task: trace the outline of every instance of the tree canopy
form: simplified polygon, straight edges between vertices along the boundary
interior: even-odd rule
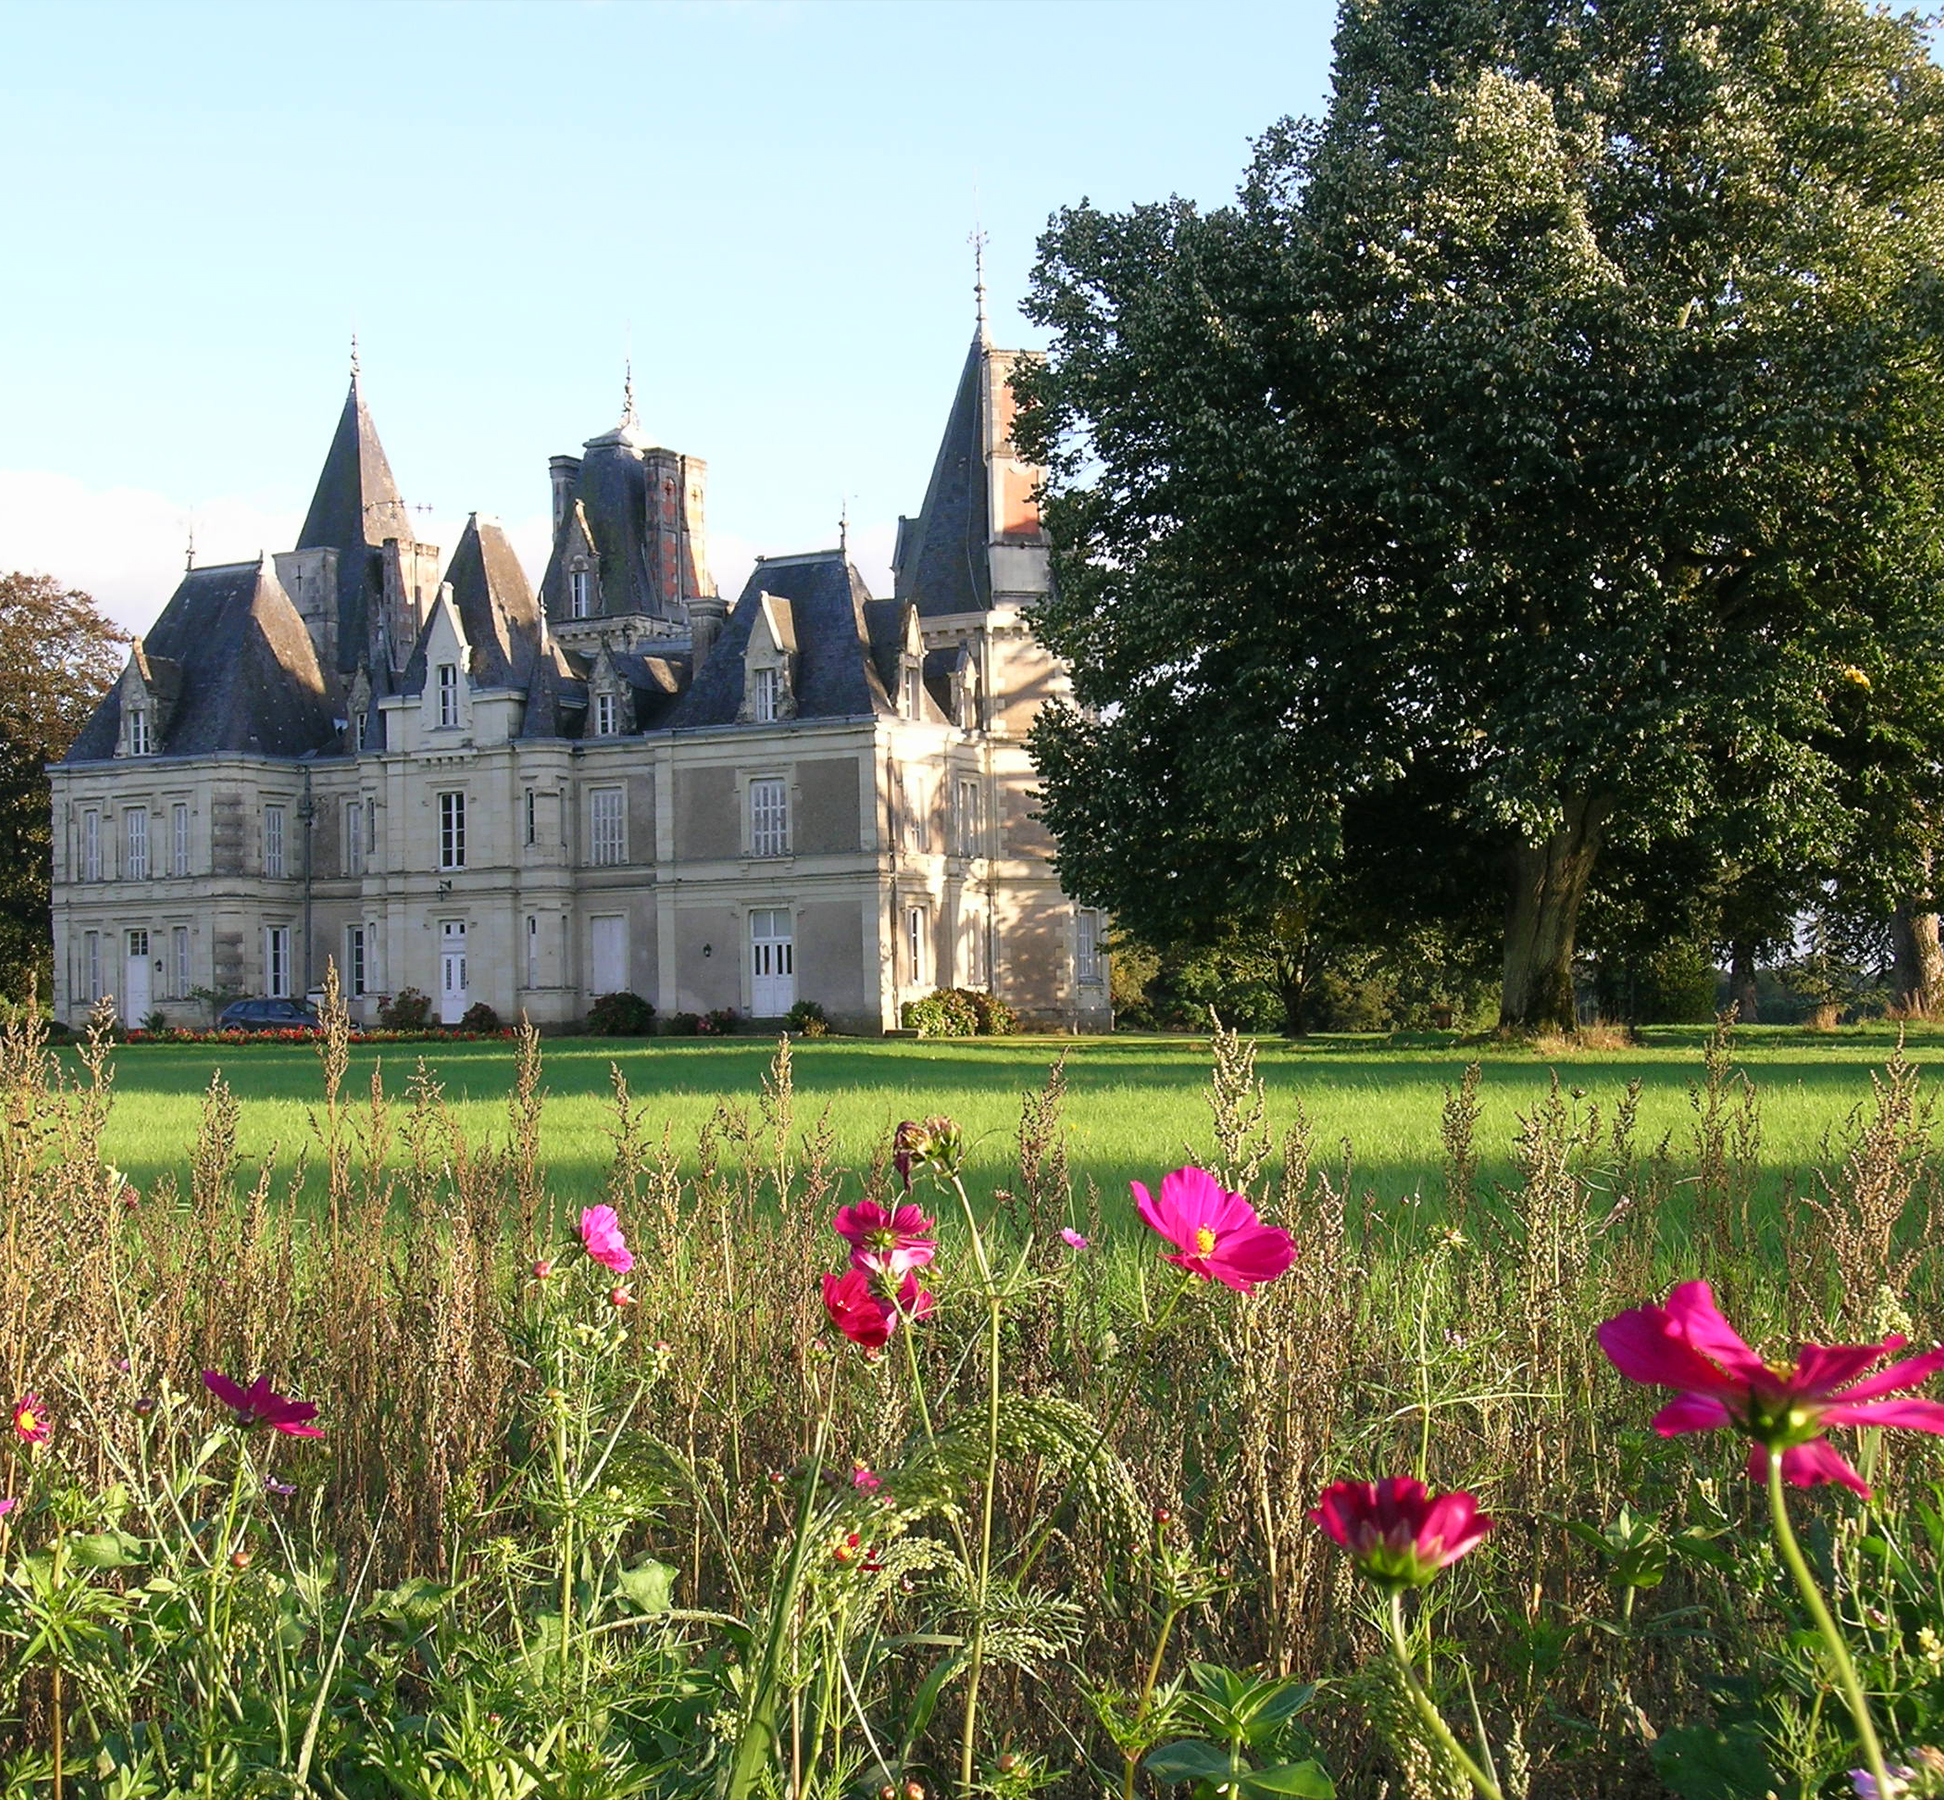
[[[1867,807],[1933,782],[1943,724],[1930,609],[1944,563],[1937,520],[1944,433],[1944,89],[1917,25],[1845,0],[1496,0],[1491,4],[1351,0],[1339,29],[1332,103],[1322,124],[1281,123],[1262,137],[1235,204],[1206,214],[1179,200],[1108,214],[1084,204],[1056,215],[1042,241],[1027,311],[1052,337],[1046,364],[1021,375],[1021,440],[1047,463],[1058,585],[1038,628],[1073,670],[1076,706],[1047,709],[1036,731],[1046,813],[1070,889],[1162,942],[1328,889],[1390,924],[1502,899],[1504,1024],[1571,1024],[1573,932],[1601,852],[1714,831],[1718,814],[1784,861],[1836,857]],[[1879,717],[1891,720],[1882,764],[1857,760]]]
[[[0,773],[0,992],[17,997],[37,973],[45,991],[50,972],[51,812],[45,765],[63,756],[122,666],[129,636],[99,612],[89,596],[46,575],[16,572],[0,575]]]

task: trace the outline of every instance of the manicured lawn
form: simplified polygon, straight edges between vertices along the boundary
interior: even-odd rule
[[[967,1042],[832,1040],[794,1045],[798,1129],[829,1107],[841,1162],[856,1167],[902,1117],[949,1112],[967,1129],[974,1184],[1004,1183],[1013,1165],[1020,1099],[1066,1051],[1071,1165],[1080,1190],[1090,1178],[1110,1197],[1209,1146],[1206,1045],[1189,1038],[1123,1037],[1102,1040],[1035,1038]],[[1648,1151],[1664,1138],[1676,1168],[1693,1162],[1691,1087],[1700,1080],[1705,1028],[1656,1028],[1639,1049],[1555,1058],[1430,1036],[1399,1044],[1377,1038],[1323,1037],[1296,1047],[1265,1040],[1257,1064],[1269,1088],[1271,1125],[1280,1135],[1299,1100],[1313,1124],[1319,1156],[1335,1164],[1348,1141],[1359,1185],[1388,1201],[1440,1192],[1439,1110],[1469,1060],[1482,1063],[1480,1145],[1486,1174],[1509,1178],[1518,1114],[1543,1100],[1550,1070],[1608,1115],[1632,1080],[1642,1084],[1637,1143]],[[620,1065],[656,1136],[665,1120],[689,1168],[699,1131],[721,1100],[753,1109],[774,1047],[764,1039],[627,1041],[567,1038],[546,1043],[544,1157],[562,1196],[595,1191],[609,1160],[609,1065]],[[285,1161],[310,1140],[307,1113],[321,1092],[317,1055],[307,1047],[137,1045],[120,1049],[106,1154],[144,1183],[165,1169],[185,1172],[201,1092],[218,1066],[242,1103],[241,1148],[250,1161],[274,1149]],[[1774,1193],[1818,1159],[1821,1141],[1870,1097],[1870,1074],[1893,1050],[1894,1032],[1867,1028],[1820,1034],[1754,1027],[1737,1033],[1736,1058],[1761,1095],[1763,1184]],[[422,1046],[425,1059],[469,1136],[503,1139],[513,1051],[500,1042]],[[421,1046],[355,1049],[348,1091],[360,1100],[380,1056],[388,1089],[400,1105]],[[1912,1061],[1944,1062],[1944,1031],[1910,1035]]]

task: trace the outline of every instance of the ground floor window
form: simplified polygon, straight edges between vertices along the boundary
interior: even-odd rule
[[[361,998],[368,992],[368,975],[366,959],[366,931],[363,925],[353,925],[346,929],[345,990],[351,998]]]
[[[1076,971],[1078,981],[1083,984],[1098,984],[1102,978],[1101,956],[1102,916],[1096,909],[1080,909],[1077,914]]]
[[[102,998],[102,968],[100,932],[91,930],[83,934],[81,978],[81,998],[90,1006]]]
[[[176,925],[171,931],[171,962],[172,976],[171,991],[176,999],[186,999],[190,997],[192,982],[190,951],[190,927]]]
[[[274,998],[289,998],[291,990],[291,929],[286,926],[270,926],[265,929],[265,975],[267,996]]]
[[[924,910],[920,907],[908,907],[905,916],[905,947],[908,979],[914,986],[924,982]]]

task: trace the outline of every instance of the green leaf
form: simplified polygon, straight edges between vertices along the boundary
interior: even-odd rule
[[[119,1531],[111,1531],[86,1535],[72,1541],[68,1547],[71,1561],[82,1567],[100,1569],[121,1568],[135,1565],[145,1561],[145,1550],[141,1540]]]
[[[1776,1785],[1759,1731],[1745,1724],[1726,1730],[1703,1726],[1684,1726],[1664,1733],[1652,1744],[1652,1756],[1659,1779],[1680,1800],[1762,1800]]]
[[[1299,1800],[1332,1800],[1336,1792],[1334,1782],[1322,1766],[1312,1759],[1300,1763],[1278,1766],[1245,1775],[1237,1785],[1238,1793],[1249,1794],[1295,1796]]]
[[[1241,1773],[1232,1765],[1229,1754],[1213,1745],[1199,1740],[1182,1740],[1153,1750],[1144,1760],[1144,1765],[1152,1775],[1165,1782],[1208,1781],[1225,1784],[1235,1782]]]
[[[671,1610],[674,1584],[678,1574],[676,1567],[648,1558],[634,1567],[619,1572],[614,1583],[618,1591],[643,1612],[659,1614]]]

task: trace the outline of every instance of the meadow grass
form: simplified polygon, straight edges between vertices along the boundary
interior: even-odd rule
[[[1117,1198],[1208,1143],[1207,1039],[1142,1035],[1095,1039],[1036,1037],[967,1041],[798,1040],[793,1046],[798,1122],[808,1125],[827,1107],[840,1165],[864,1168],[902,1117],[945,1112],[960,1122],[968,1140],[967,1176],[978,1186],[1005,1186],[1015,1165],[1021,1100],[1063,1056],[1074,1186]],[[1440,1109],[1471,1061],[1480,1064],[1477,1146],[1484,1179],[1510,1184],[1519,1118],[1544,1100],[1551,1076],[1608,1119],[1636,1080],[1641,1086],[1636,1140],[1645,1152],[1662,1145],[1676,1182],[1696,1166],[1694,1091],[1702,1078],[1708,1027],[1660,1027],[1631,1049],[1553,1054],[1429,1033],[1404,1040],[1345,1035],[1259,1043],[1257,1063],[1276,1132],[1305,1115],[1320,1159],[1339,1165],[1348,1145],[1356,1192],[1389,1202],[1441,1197]],[[611,1068],[620,1068],[653,1136],[668,1126],[685,1174],[693,1175],[698,1134],[723,1099],[747,1103],[775,1051],[772,1040],[616,1040],[569,1036],[545,1042],[542,1150],[551,1188],[563,1202],[600,1194],[611,1157]],[[115,1100],[103,1152],[143,1185],[167,1171],[184,1180],[202,1093],[218,1070],[240,1103],[239,1150],[248,1164],[274,1154],[285,1167],[310,1143],[309,1111],[321,1091],[316,1052],[306,1045],[133,1045],[115,1051]],[[1733,1058],[1760,1095],[1762,1200],[1777,1200],[1827,1155],[1898,1040],[1894,1026],[1823,1032],[1744,1026],[1733,1033]],[[362,1094],[380,1061],[388,1090],[399,1095],[421,1056],[470,1139],[503,1138],[514,1047],[498,1042],[352,1048],[347,1089]],[[1944,1029],[1910,1028],[1905,1053],[1917,1064],[1944,1062]]]

